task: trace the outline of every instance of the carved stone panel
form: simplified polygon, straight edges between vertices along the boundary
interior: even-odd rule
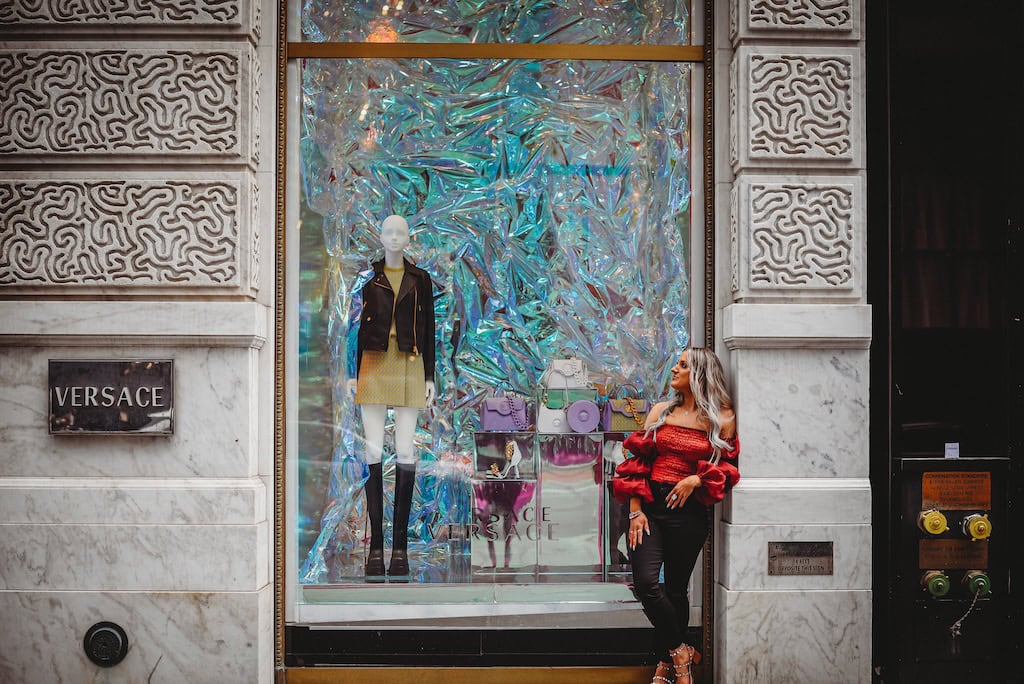
[[[732,0],[730,8],[730,35],[733,42],[753,37],[770,37],[792,39],[859,39],[861,35],[861,2],[854,0]]]
[[[152,161],[154,157],[253,164],[258,157],[258,118],[252,74],[258,69],[252,48],[247,44],[209,48],[178,45],[165,49],[0,49],[0,161],[47,162],[48,154],[83,158],[101,155],[106,162],[112,156],[133,161]]]
[[[155,287],[232,289],[256,284],[251,269],[258,268],[258,257],[243,239],[250,221],[246,214],[257,200],[248,196],[251,186],[238,180],[200,180],[0,179],[0,288],[66,288],[78,292],[112,287],[151,289]]]
[[[732,197],[732,267],[734,296],[739,301],[800,297],[860,298],[863,292],[864,206],[861,177],[755,177],[745,176],[737,179]]]
[[[734,81],[735,115],[732,123],[736,134],[733,162],[735,170],[752,167],[809,166],[840,168],[863,168],[863,93],[860,51],[837,48],[805,48],[801,49],[755,48],[743,46],[734,53]]]
[[[66,31],[71,32],[123,26],[136,31],[159,31],[164,34],[180,31],[210,31],[258,35],[258,17],[260,0],[119,0],[115,2],[91,0],[22,0],[0,3],[0,25],[4,30],[23,32],[44,31]]]

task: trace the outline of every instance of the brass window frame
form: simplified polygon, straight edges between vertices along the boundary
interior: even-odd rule
[[[702,155],[703,227],[703,345],[713,347],[715,326],[714,101],[714,37],[715,23],[714,0],[703,0],[703,45],[693,45],[429,43],[388,43],[366,42],[338,43],[288,42],[289,0],[278,0],[276,57],[275,220],[274,459],[273,551],[274,555],[274,666],[279,678],[285,671],[285,585],[287,577],[285,546],[286,531],[285,484],[286,471],[285,414],[285,374],[286,232],[285,228],[287,115],[287,67],[290,60],[306,58],[406,58],[508,59],[682,62],[700,63],[703,67]],[[703,550],[702,587],[702,624],[705,667],[713,673],[714,556],[715,532],[713,525]],[[323,673],[330,668],[315,668]]]

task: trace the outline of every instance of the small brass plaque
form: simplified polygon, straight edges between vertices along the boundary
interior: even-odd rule
[[[768,575],[833,575],[833,542],[768,542]]]
[[[984,568],[988,567],[988,541],[980,541],[949,539],[920,539],[919,544],[919,569],[961,569]]]

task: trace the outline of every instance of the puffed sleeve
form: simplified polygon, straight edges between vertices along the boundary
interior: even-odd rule
[[[740,474],[738,468],[738,459],[740,451],[740,443],[737,435],[726,440],[729,446],[721,451],[718,467],[726,474],[726,491],[730,490],[740,479]]]
[[[696,474],[702,479],[702,486],[694,492],[699,502],[705,505],[712,505],[721,501],[725,495],[740,479],[738,468],[738,459],[740,448],[738,436],[727,440],[729,446],[721,452],[719,461],[715,466],[705,460],[699,460]]]
[[[615,468],[615,476],[612,480],[612,491],[615,498],[621,502],[627,502],[633,496],[638,496],[648,503],[653,501],[649,480],[651,469],[651,464],[635,456],[626,459]]]
[[[629,435],[622,444],[624,449],[648,462],[653,462],[656,454],[656,445],[653,436],[648,436],[645,430],[638,430]]]

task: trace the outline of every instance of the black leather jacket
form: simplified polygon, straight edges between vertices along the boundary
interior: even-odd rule
[[[362,288],[362,310],[358,335],[357,372],[361,365],[362,353],[367,350],[386,351],[388,346],[393,310],[399,351],[423,355],[425,380],[433,382],[435,363],[435,320],[431,278],[427,272],[404,259],[405,271],[395,304],[395,294],[384,272],[384,259],[373,263],[374,275]]]

